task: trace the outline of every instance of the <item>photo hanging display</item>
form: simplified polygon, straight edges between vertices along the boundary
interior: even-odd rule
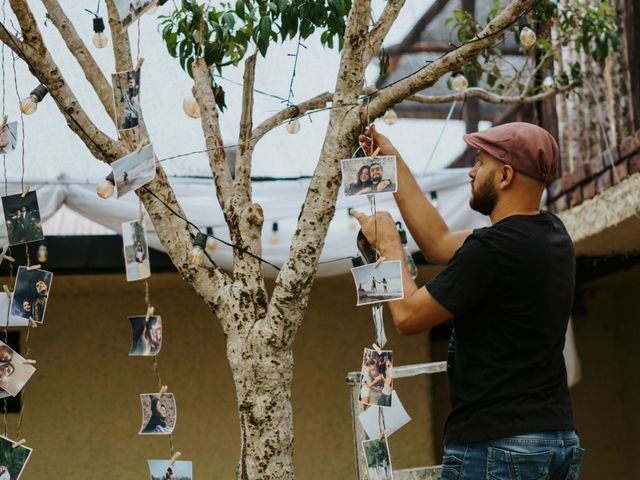
[[[31,318],[37,323],[43,323],[47,304],[51,288],[53,273],[45,270],[35,269],[31,270],[24,266],[19,266],[16,278],[14,291],[12,295],[10,310],[10,322],[16,322],[27,321]]]
[[[128,193],[148,183],[154,179],[156,173],[155,166],[156,160],[152,145],[148,144],[139,151],[133,152],[126,156],[113,162],[111,166],[113,170],[115,185],[116,198],[119,198]]]
[[[16,147],[17,143],[17,120],[12,122],[6,123],[0,128],[0,155],[8,154],[14,151]]]
[[[352,268],[351,271],[354,278],[357,294],[357,306],[386,302],[402,299],[404,296],[401,264],[400,260],[383,261],[379,265],[371,264]]]
[[[129,356],[154,356],[159,353],[162,345],[162,321],[160,316],[152,315],[148,317],[141,315],[139,316],[129,316],[128,318],[131,324],[132,332],[132,343]]]
[[[373,405],[381,407],[392,407],[393,380],[393,352],[390,350],[383,350],[377,351],[365,347],[362,361],[359,401],[366,405]]]
[[[115,0],[115,3],[119,18],[123,28],[125,28],[135,21],[147,10],[153,6],[156,5],[158,0]]]
[[[386,437],[390,436],[412,420],[404,408],[398,397],[397,393],[394,389],[392,392],[392,407],[384,409],[384,426]],[[371,406],[357,416],[359,421],[368,438],[373,439],[379,437],[381,425],[380,424],[380,407],[375,406]]]
[[[142,425],[139,434],[144,435],[166,435],[171,434],[175,426],[177,413],[176,404],[174,395],[170,393],[166,393],[161,396],[157,394],[140,394],[142,406]]]
[[[23,445],[16,446],[17,443],[4,436],[0,435],[0,480],[18,480],[22,474],[25,467],[30,458],[32,451],[32,449]]]
[[[9,244],[14,245],[39,241],[44,239],[38,202],[36,191],[32,191],[24,195],[20,193],[2,197],[2,203]]]
[[[123,246],[127,281],[135,281],[147,278],[151,275],[148,246],[144,224],[138,221],[132,221],[122,223],[122,230]]]
[[[0,389],[12,396],[16,396],[35,372],[37,370],[30,364],[25,362],[25,359],[6,344],[0,340]]]
[[[115,105],[116,125],[119,131],[129,130],[138,126],[140,121],[141,113],[140,106],[141,68],[128,71],[113,73],[112,78],[113,92]]]
[[[192,461],[176,461],[172,464],[170,460],[148,460],[150,475],[150,480],[193,480],[192,465]]]
[[[343,183],[343,191],[345,196],[364,195],[368,195],[386,193],[392,193],[397,191],[397,167],[396,156],[380,156],[376,157],[359,157],[341,160],[342,175]]]

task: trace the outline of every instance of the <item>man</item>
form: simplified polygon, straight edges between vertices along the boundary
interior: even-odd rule
[[[383,166],[379,163],[375,162],[370,165],[370,173],[371,181],[373,185],[374,192],[380,193],[383,192],[391,192],[395,190],[395,184],[389,179],[384,179]]]
[[[490,217],[493,226],[472,231],[451,232],[434,207],[426,200],[402,158],[386,137],[369,128],[361,139],[367,152],[379,146],[381,155],[397,155],[399,189],[395,197],[405,223],[425,256],[432,263],[448,266],[425,286],[417,288],[403,260],[404,299],[389,304],[397,330],[405,334],[420,333],[453,318],[454,327],[449,346],[447,368],[451,409],[445,428],[445,445],[442,480],[475,479],[511,480],[510,472],[517,472],[521,479],[577,480],[583,453],[574,426],[563,356],[564,337],[573,299],[575,268],[573,245],[561,221],[549,212],[539,210],[542,193],[557,171],[558,147],[552,136],[540,127],[524,123],[510,123],[463,137],[467,144],[478,150],[477,162],[471,171],[470,207]],[[404,259],[402,245],[392,218],[388,213],[378,213],[376,220],[354,211],[369,241],[375,240],[376,222],[378,247],[387,260]]]
[[[42,324],[45,311],[47,299],[48,299],[48,287],[46,283],[41,279],[36,282],[35,286],[38,297],[34,303],[34,321]]]
[[[139,120],[138,88],[137,79],[138,78],[137,71],[128,74],[127,84],[128,88],[123,97],[124,107],[124,113],[125,117],[122,129],[130,129],[138,126]]]
[[[0,480],[11,480],[11,478],[8,470],[6,466],[4,465],[0,465]]]

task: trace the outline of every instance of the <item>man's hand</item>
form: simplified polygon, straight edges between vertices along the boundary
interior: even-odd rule
[[[387,212],[378,212],[375,217],[366,215],[351,208],[351,214],[360,224],[363,233],[371,245],[379,249],[382,254],[386,250],[398,247],[402,247],[399,234],[392,216]]]
[[[366,155],[370,156],[375,152],[376,148],[380,148],[378,155],[382,156],[397,155],[397,151],[389,139],[385,136],[377,132],[375,125],[371,124],[370,126],[365,128],[364,134],[359,136],[359,141]]]

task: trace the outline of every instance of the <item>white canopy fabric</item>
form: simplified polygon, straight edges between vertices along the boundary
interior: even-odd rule
[[[135,195],[129,194],[120,199],[103,200],[96,195],[94,183],[59,180],[55,183],[26,179],[25,183],[37,192],[45,236],[72,231],[76,234],[95,233],[82,228],[82,218],[96,223],[111,231],[121,233],[121,223],[138,218],[138,201]],[[297,219],[308,188],[309,179],[293,180],[261,181],[253,183],[253,200],[261,205],[265,214],[263,258],[280,267],[288,256],[290,242],[296,227]],[[427,174],[421,181],[421,187],[427,196],[436,191],[439,210],[452,229],[475,228],[488,225],[488,219],[470,209],[468,205],[469,189],[468,169],[450,169]],[[330,276],[348,272],[352,265],[350,260],[357,252],[355,242],[357,228],[348,214],[348,208],[353,207],[368,214],[371,210],[367,196],[338,198],[336,215],[331,224],[320,261],[318,276]],[[213,227],[215,236],[229,242],[229,234],[215,196],[215,189],[211,179],[171,178],[171,184],[189,220],[205,231],[206,227]],[[209,252],[216,263],[225,269],[230,269],[232,264],[232,248],[221,244]],[[391,194],[383,194],[376,197],[377,211],[389,210],[396,220],[402,220]],[[58,231],[54,216],[62,214],[63,205],[79,215],[77,228],[69,225],[69,215],[65,216],[65,231]],[[146,223],[149,247],[163,251],[162,246],[148,217]],[[270,240],[273,222],[278,222],[278,241],[274,245]],[[8,194],[21,192],[20,182],[10,182],[7,189]],[[278,272],[267,264],[265,271],[267,276],[274,277]],[[409,236],[409,248],[413,251],[418,251],[414,241]]]

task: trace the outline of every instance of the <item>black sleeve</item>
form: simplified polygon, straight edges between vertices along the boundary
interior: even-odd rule
[[[472,235],[454,255],[445,268],[434,278],[427,282],[426,287],[429,292],[439,303],[456,317],[462,316],[479,304],[493,283],[495,265],[492,261],[492,252],[482,241]]]

